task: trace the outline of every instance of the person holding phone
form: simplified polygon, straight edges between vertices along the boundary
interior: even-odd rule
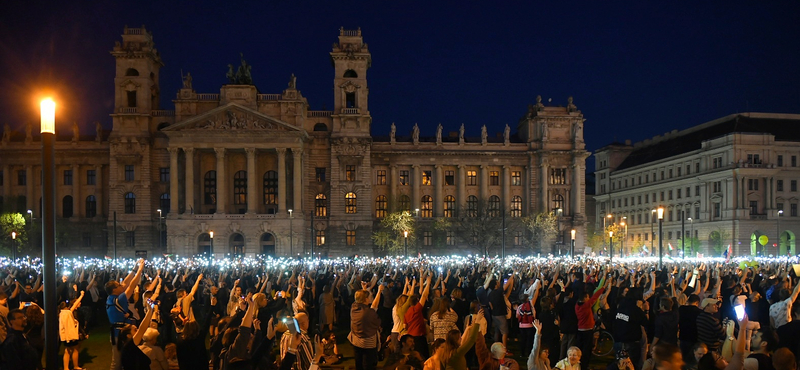
[[[355,293],[355,301],[351,307],[351,330],[348,338],[354,347],[356,366],[356,370],[374,370],[377,364],[377,349],[380,341],[379,334],[381,326],[381,320],[378,315],[377,312],[381,294],[385,288],[385,285],[379,285],[377,293],[370,306],[369,304],[370,291],[365,289],[360,290]]]

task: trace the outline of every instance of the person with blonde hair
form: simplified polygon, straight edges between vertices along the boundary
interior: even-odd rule
[[[556,369],[563,370],[581,370],[581,365],[580,361],[582,354],[581,349],[575,346],[572,346],[567,349],[567,357],[559,361],[555,366]]]
[[[139,345],[139,349],[151,360],[150,365],[150,370],[169,370],[170,366],[165,356],[164,350],[156,344],[157,339],[160,334],[158,330],[150,327],[145,332],[143,338],[143,342]]]
[[[377,349],[380,341],[379,334],[381,326],[381,321],[377,313],[380,297],[385,285],[381,284],[370,306],[367,306],[370,294],[369,290],[363,289],[355,292],[355,301],[351,307],[351,330],[348,338],[353,345],[355,354],[356,370],[374,370],[377,364]]]

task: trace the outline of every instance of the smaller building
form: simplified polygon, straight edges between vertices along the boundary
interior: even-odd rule
[[[671,244],[673,256],[680,255],[681,247],[686,247],[686,254],[720,255],[729,248],[737,255],[797,255],[796,234],[800,228],[798,213],[798,190],[800,146],[799,114],[742,113],[727,116],[681,131],[677,130],[636,143],[612,143],[595,152],[596,230],[603,230],[604,219],[606,226],[626,220],[625,254],[637,253],[644,249],[655,252],[658,244],[658,222],[655,209],[663,206],[663,252],[667,255]]]

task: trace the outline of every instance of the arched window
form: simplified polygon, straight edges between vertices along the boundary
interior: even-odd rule
[[[231,236],[230,241],[230,251],[233,256],[243,256],[245,253],[245,241],[243,235],[239,233],[236,233]]]
[[[553,211],[555,211],[559,209],[564,209],[564,197],[559,194],[555,194],[553,198]]]
[[[62,217],[67,218],[72,217],[73,215],[73,200],[72,196],[68,195],[62,198]]]
[[[356,78],[358,77],[357,73],[353,70],[351,69],[349,69],[345,71],[343,77],[346,78]]]
[[[209,255],[212,253],[211,244],[211,239],[209,234],[208,233],[204,233],[200,235],[199,235],[197,243],[198,243],[198,253],[201,254]]]
[[[410,212],[411,210],[411,204],[409,196],[405,195],[400,195],[398,201],[398,207],[400,211],[405,211]]]
[[[314,125],[313,130],[314,131],[323,132],[327,132],[328,130],[327,125],[326,125],[323,123],[318,123]]]
[[[327,198],[324,194],[320,193],[315,196],[315,217],[327,217]]]
[[[350,214],[355,214],[357,211],[357,198],[355,193],[351,192],[350,192],[345,195],[345,213]]]
[[[212,170],[207,172],[204,176],[204,204],[209,205],[215,205],[217,200],[216,187],[216,170]]]
[[[456,202],[455,197],[451,196],[453,195],[449,195],[445,197],[444,202],[444,217],[454,217],[455,215],[455,204]]]
[[[261,242],[261,252],[263,255],[274,256],[275,252],[275,240],[274,236],[270,233],[263,233],[260,240]]]
[[[476,196],[472,195],[469,195],[467,201],[467,216],[470,217],[477,217],[478,215],[478,200]]]
[[[129,214],[134,214],[136,211],[136,197],[134,193],[130,192],[125,194],[124,199],[124,213]]]
[[[488,216],[491,217],[499,217],[500,215],[500,199],[498,196],[494,195],[489,198],[488,207]]]
[[[421,202],[421,217],[428,218],[433,217],[432,207],[433,205],[433,201],[431,196],[427,195],[426,195],[422,197]]]
[[[96,199],[94,195],[91,195],[86,198],[85,202],[85,206],[86,216],[88,218],[96,217],[97,213],[97,204]]]
[[[170,211],[170,195],[167,193],[162,193],[159,199],[159,209],[161,209],[163,214],[169,213]]]
[[[511,205],[511,217],[521,217],[522,215],[522,198],[519,196],[515,196],[512,198]]]
[[[386,216],[387,210],[387,197],[383,195],[379,195],[376,199],[376,218],[383,218]]]
[[[264,204],[271,205],[277,205],[278,181],[278,173],[275,171],[268,171],[263,175],[264,197]]]
[[[128,68],[126,71],[125,75],[128,76],[139,76],[139,71],[133,68]]]
[[[247,171],[237,171],[234,175],[234,204],[238,205],[242,205],[247,203]]]

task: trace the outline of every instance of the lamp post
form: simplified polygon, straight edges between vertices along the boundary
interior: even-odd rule
[[[625,245],[625,244],[627,237],[627,225],[626,221],[627,217],[623,216],[621,221],[620,226],[624,227],[624,232],[621,245],[621,256],[623,256],[626,250]]]
[[[55,219],[55,167],[54,163],[55,121],[55,102],[48,97],[41,102],[41,125],[40,129],[42,146],[42,236],[43,240],[42,251],[44,291],[44,315],[45,359],[48,368],[53,368],[58,366],[60,360],[58,354],[59,346],[58,297],[57,290],[54,282],[57,280],[56,272]]]
[[[685,213],[682,209],[679,213],[681,221],[681,254],[683,255],[685,252],[685,241],[686,237],[685,230]]]
[[[778,210],[777,227],[777,238],[778,252],[780,252],[780,246],[781,242],[780,237],[781,234],[780,229],[780,217],[782,217],[783,211],[784,210]]]
[[[157,209],[158,215],[159,213],[158,220],[158,224],[157,228],[158,236],[159,252],[160,254],[162,249],[161,227],[162,211],[161,209]]]
[[[651,250],[654,251],[655,243],[655,237],[654,226],[656,219],[656,214],[657,210],[652,208],[651,213],[651,223],[650,221],[651,227],[651,235],[650,233],[651,241]]]
[[[404,236],[404,255],[407,259],[407,245],[408,231],[406,230],[403,232]]]
[[[12,238],[12,244],[11,248],[12,252],[12,256],[13,260],[16,260],[16,237],[17,233],[14,231],[13,230],[11,234]]]
[[[213,249],[214,251],[213,245],[214,233],[213,231],[209,231],[210,239],[210,250],[209,254],[213,256]]]
[[[570,259],[574,259],[575,238],[576,234],[576,230],[574,229],[572,229],[570,233],[571,235],[571,240],[570,255]]]
[[[690,247],[693,251],[693,240],[694,236],[693,227],[693,218],[689,217],[688,219],[690,222]],[[685,260],[685,253],[684,251],[683,257]]]
[[[613,231],[609,231],[609,241],[610,247],[609,251],[610,251],[609,255],[610,259],[609,262],[612,263],[613,261]]]
[[[290,258],[293,254],[293,211],[292,209],[288,209],[289,214],[290,226],[290,234],[289,232],[290,240]]]
[[[29,254],[32,249],[31,247],[32,243],[32,231],[33,225],[32,221],[33,217],[33,211],[29,209],[28,208],[27,213],[29,216],[29,224],[27,227],[27,233],[28,237],[27,241],[28,243],[27,247],[27,251]]]
[[[663,220],[664,208],[660,206],[657,210],[658,219],[659,221],[659,225],[658,229],[659,231],[659,270],[662,270],[663,262]]]
[[[420,208],[416,208],[415,211],[415,224],[417,220],[418,221]],[[419,245],[419,239],[417,239],[416,242],[416,251],[419,257],[420,254]]]
[[[607,226],[606,225],[606,220],[608,220],[610,221],[613,216],[612,214],[607,214],[603,219],[603,233],[607,232],[606,231]]]

